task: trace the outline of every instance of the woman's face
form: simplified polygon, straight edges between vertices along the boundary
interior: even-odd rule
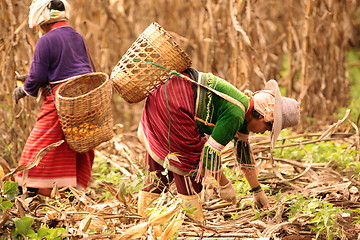
[[[263,116],[261,116],[257,119],[258,118],[252,118],[248,123],[247,127],[248,131],[259,134],[259,133],[263,134],[266,131],[271,131],[272,129],[272,123],[266,122],[264,120]]]

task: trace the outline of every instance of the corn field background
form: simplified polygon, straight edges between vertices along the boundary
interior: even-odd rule
[[[182,223],[182,228],[176,233],[177,239],[233,239],[250,238],[272,239],[276,236],[286,240],[299,239],[359,239],[360,233],[360,165],[359,161],[360,151],[360,109],[350,109],[356,113],[354,121],[338,121],[339,111],[349,107],[349,102],[354,96],[349,78],[348,51],[360,52],[360,0],[270,0],[266,1],[252,0],[140,0],[136,1],[116,0],[68,0],[72,7],[70,24],[84,36],[97,70],[109,74],[125,52],[148,25],[156,21],[171,34],[192,60],[194,68],[204,72],[210,72],[231,82],[241,90],[249,89],[255,91],[262,88],[267,80],[276,79],[279,83],[283,95],[295,98],[301,103],[302,116],[300,125],[288,132],[274,153],[276,166],[269,164],[268,136],[250,136],[253,152],[259,164],[261,183],[265,186],[272,206],[268,211],[255,211],[249,204],[248,188],[240,177],[227,172],[237,189],[237,205],[230,206],[219,199],[213,182],[206,184],[204,211],[207,219],[206,226],[176,210],[171,214],[172,219],[168,225]],[[145,150],[135,135],[144,103],[128,104],[115,91],[112,101],[116,137],[98,147],[91,185],[85,192],[70,188],[72,200],[60,199],[58,189],[54,188],[55,201],[38,197],[26,201],[18,197],[14,200],[16,204],[0,214],[0,238],[4,232],[11,234],[14,227],[9,219],[31,216],[37,229],[44,223],[55,231],[65,227],[70,239],[128,239],[136,237],[150,239],[156,229],[149,225],[151,219],[144,219],[136,213],[136,195],[146,174],[143,159]],[[0,161],[5,160],[12,168],[16,167],[24,145],[35,122],[41,104],[29,96],[16,105],[12,99],[12,93],[16,85],[15,75],[28,73],[35,45],[40,36],[39,29],[29,29],[27,22],[30,0],[0,0],[0,83]],[[222,155],[225,167],[233,168],[232,154],[230,150]],[[168,194],[165,201],[178,203],[172,194]],[[4,199],[0,196],[0,211],[4,208]],[[360,62],[354,62],[350,66],[359,68]],[[154,213],[161,217],[163,213]]]
[[[359,0],[334,1],[293,0],[285,1],[241,1],[237,0],[211,1],[192,0],[188,1],[146,0],[135,1],[115,0],[69,0],[73,8],[70,24],[85,37],[97,70],[110,74],[113,68],[140,33],[152,22],[156,21],[174,36],[176,40],[192,59],[194,68],[206,72],[210,72],[231,82],[240,89],[258,90],[262,88],[265,81],[274,79],[278,81],[287,96],[296,98],[301,102],[302,116],[301,128],[314,127],[311,123],[325,123],[332,118],[332,114],[347,104],[349,84],[345,67],[346,51],[359,44],[359,17]],[[24,74],[28,72],[39,31],[30,29],[27,24],[27,19],[30,0],[0,0],[1,33],[0,44],[0,79],[2,88],[0,90],[0,112],[2,120],[0,124],[0,154],[14,166],[34,122],[40,106],[33,99],[28,98],[18,105],[14,104],[11,97],[15,84],[15,72]],[[138,123],[142,104],[129,105],[114,93],[114,115],[116,123],[123,124],[128,130],[134,130]]]

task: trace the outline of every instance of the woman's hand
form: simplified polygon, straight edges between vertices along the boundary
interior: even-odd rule
[[[16,75],[15,78],[17,81],[25,82],[25,81],[29,75],[28,74],[25,74],[21,75]]]
[[[24,90],[23,86],[19,86],[21,87],[16,87],[13,92],[13,99],[15,102],[17,104],[19,100],[27,95],[25,91]]]
[[[254,166],[254,168],[243,168],[242,171],[247,180],[249,184],[252,188],[253,189],[252,191],[254,194],[254,198],[256,206],[260,208],[268,208],[269,206],[269,202],[267,197],[263,190],[263,188],[262,190],[258,181],[257,174],[257,170]]]
[[[221,198],[222,199],[229,202],[236,203],[236,191],[234,187],[229,180],[228,183],[223,186],[220,186],[219,190],[219,194]]]
[[[219,179],[217,179],[219,184],[219,194],[221,198],[222,199],[229,202],[235,203],[236,201],[236,191],[234,187],[231,183],[227,178],[222,170],[221,171],[219,175]]]
[[[255,192],[254,191],[254,195],[255,205],[259,208],[269,208],[269,201],[263,189],[261,189],[259,190]]]

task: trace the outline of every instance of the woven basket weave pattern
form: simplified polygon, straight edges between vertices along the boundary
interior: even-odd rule
[[[113,136],[113,121],[111,109],[112,84],[109,80],[109,77],[104,73],[89,73],[72,78],[59,87],[56,93],[56,102],[60,120],[65,136],[65,138],[69,145],[74,151],[82,153],[90,150],[97,146],[102,142],[110,140]]]
[[[174,70],[178,72],[181,72],[191,66],[191,60],[187,55],[174,40],[171,35],[166,32],[158,23],[152,23],[138,38],[127,51],[122,58],[114,68],[111,74],[111,81],[113,81],[115,90],[129,103],[136,103],[141,101],[147,97],[150,93],[167,80],[168,76],[168,70]],[[154,64],[167,68],[166,69],[153,65]]]

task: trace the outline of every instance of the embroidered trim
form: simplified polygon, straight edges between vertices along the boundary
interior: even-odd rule
[[[237,132],[235,135],[236,138],[241,141],[248,141],[248,138],[249,134],[245,134],[240,132]]]
[[[237,140],[235,143],[236,154],[236,158],[237,162],[240,166],[240,168],[255,167],[255,164],[253,156],[251,150],[250,145],[248,141]]]
[[[198,84],[197,92],[196,103],[196,107],[195,116],[199,117],[200,118],[205,122],[205,118],[207,110],[206,107],[208,106],[206,105],[207,93],[208,91],[203,87],[199,85]],[[208,78],[207,74],[201,72],[197,72],[199,73],[198,79],[198,83],[203,85],[206,86],[207,86],[208,80],[207,82]]]
[[[220,175],[221,171],[221,152],[216,150],[216,149],[209,145],[209,139],[204,145],[204,147],[202,151],[200,161],[196,178],[196,181],[200,181],[201,177],[204,181],[205,177],[203,176],[207,176],[210,175],[216,178],[216,180],[219,180]]]
[[[212,96],[213,96],[211,91],[208,90],[207,92],[208,102],[206,108],[207,110],[206,117],[205,121],[208,122],[209,122],[211,109],[210,108],[210,107],[212,103]],[[213,80],[210,75],[208,79],[208,85],[211,89],[213,86]]]
[[[202,119],[199,118],[195,116],[194,119],[195,120],[200,122],[208,126],[215,127],[215,124],[207,122]]]
[[[203,161],[206,170],[208,170],[212,172],[218,172],[221,168],[221,161],[220,156],[221,156],[220,152],[219,152],[214,149],[213,149],[208,145],[204,147],[204,156]]]
[[[207,142],[208,145],[216,151],[220,153],[224,148],[226,146],[224,146],[219,143],[214,139],[210,136],[210,137]]]

